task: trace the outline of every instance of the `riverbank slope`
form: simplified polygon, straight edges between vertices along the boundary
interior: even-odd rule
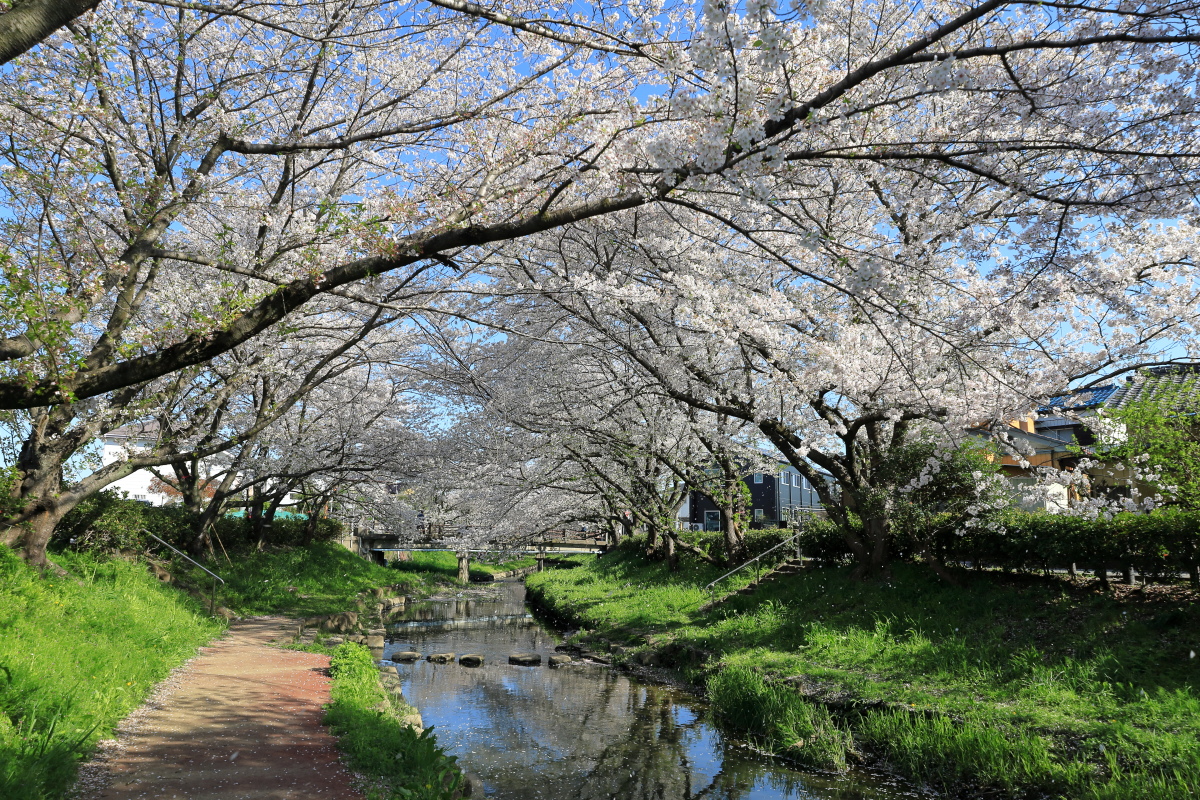
[[[0,796],[6,800],[54,800],[68,795],[79,764],[132,711],[140,706],[158,683],[226,629],[225,621],[208,617],[210,578],[179,564],[60,550],[52,557],[68,574],[39,573],[0,545]],[[439,577],[406,574],[370,563],[333,544],[317,544],[304,548],[280,548],[259,553],[235,553],[208,564],[226,580],[216,601],[239,615],[283,614],[298,617],[352,610],[365,592],[382,586],[397,586],[419,597],[441,589],[447,582]]]
[[[198,601],[157,581],[143,564],[73,553],[55,554],[55,560],[69,575],[40,574],[21,561],[7,548],[0,546],[0,796],[8,800],[42,800],[64,796],[73,782],[78,761],[126,715],[141,704],[154,685],[224,629],[224,623],[208,618]]]
[[[613,646],[614,660],[674,666],[690,679],[708,685],[715,709],[762,746],[809,763],[836,766],[848,757],[881,761],[912,778],[961,796],[1049,796],[1095,800],[1182,800],[1200,793],[1200,666],[1196,598],[1187,589],[1148,587],[1105,594],[1058,578],[963,574],[964,587],[952,587],[919,567],[899,565],[890,584],[851,582],[845,568],[812,569],[766,584],[753,594],[735,597],[708,612],[700,609],[710,599],[701,588],[720,573],[692,563],[675,573],[627,548],[577,568],[529,576],[530,598],[549,613],[584,629],[575,640],[589,647]]]

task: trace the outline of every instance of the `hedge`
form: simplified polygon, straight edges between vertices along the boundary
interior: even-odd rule
[[[1173,577],[1184,571],[1194,575],[1195,565],[1200,562],[1200,512],[1175,509],[1160,509],[1148,514],[1120,513],[1111,518],[1090,520],[1064,515],[1010,511],[1004,514],[997,529],[974,529],[943,543],[943,551],[948,558],[998,565],[1014,569],[1078,568],[1109,569],[1131,566],[1147,576],[1158,578]]]
[[[1182,573],[1196,574],[1196,565],[1200,563],[1200,512],[1167,508],[1147,514],[1120,513],[1109,519],[1090,519],[1039,512],[1006,511],[998,518],[996,526],[942,531],[933,546],[942,560],[982,564],[1016,570],[1065,569],[1105,570],[1132,567],[1152,579],[1173,578]],[[851,557],[838,527],[826,519],[809,520],[800,541],[804,556],[838,563]],[[753,557],[793,535],[783,528],[746,531],[747,557]],[[922,550],[911,534],[897,530],[892,547],[893,556],[906,561]],[[723,533],[706,531],[682,534],[689,540],[711,553],[721,553]]]
[[[849,554],[839,529],[831,522],[824,519],[814,519],[807,522],[800,540],[801,549],[805,557],[833,561],[842,559]],[[797,532],[793,529],[773,528],[744,530],[743,537],[746,558],[752,558],[766,552],[790,538]],[[715,555],[724,555],[723,533],[718,531],[690,531],[679,534],[684,540],[698,546],[707,553]],[[788,558],[795,552],[793,546],[775,551],[780,560]]]

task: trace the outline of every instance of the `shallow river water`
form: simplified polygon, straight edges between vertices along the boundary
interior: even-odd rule
[[[753,752],[725,736],[707,718],[700,699],[668,687],[639,682],[603,666],[575,665],[552,669],[544,665],[558,640],[526,610],[523,583],[506,583],[498,600],[430,601],[409,606],[402,620],[389,625],[384,658],[395,652],[483,654],[486,664],[477,668],[421,662],[397,665],[406,700],[420,709],[425,725],[435,727],[439,743],[466,769],[482,777],[488,797],[504,800],[563,800],[765,800],[769,798],[840,800],[896,800],[920,795],[883,777],[861,771],[839,776],[801,772]],[[541,667],[509,666],[509,654],[535,651],[544,657]]]

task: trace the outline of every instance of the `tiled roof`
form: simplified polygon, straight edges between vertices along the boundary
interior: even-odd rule
[[[1170,402],[1171,408],[1163,410],[1185,413],[1200,413],[1200,365],[1167,365],[1141,370],[1121,384],[1110,384],[1069,392],[1053,397],[1037,411],[1044,417],[1059,411],[1082,411],[1101,407],[1119,409],[1144,400],[1160,400]]]
[[[1200,413],[1200,367],[1193,365],[1156,367],[1144,371],[1119,388],[1106,403],[1106,407],[1120,409],[1142,401],[1161,401],[1164,405],[1164,411],[1183,413]]]

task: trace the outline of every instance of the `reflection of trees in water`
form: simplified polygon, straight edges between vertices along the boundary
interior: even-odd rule
[[[535,800],[743,800],[752,794],[783,799],[878,800],[899,796],[867,779],[828,778],[800,773],[749,758],[694,715],[669,687],[639,686],[606,669],[579,667],[560,669],[508,667],[500,656],[490,655],[487,665],[478,669],[417,663],[406,683],[406,695],[439,730],[443,743],[455,742],[463,766],[483,776],[491,797]],[[543,649],[552,642],[541,626],[526,624],[479,631],[412,633],[414,648],[422,652],[484,652],[495,654]],[[483,613],[485,604],[442,603],[436,618],[445,619],[446,609],[471,616]],[[496,604],[487,603],[486,613],[497,613]]]
[[[660,687],[640,687],[606,670],[584,668],[515,670],[497,665],[474,670],[427,666],[410,699],[420,707],[437,708],[436,715],[426,721],[460,730],[463,726],[475,729],[469,736],[470,754],[463,754],[464,766],[483,776],[498,797],[558,797],[588,800],[686,800],[704,798],[731,800],[742,797],[758,778],[758,771],[724,770],[714,779],[699,772],[692,762],[692,751],[701,751],[709,763],[720,764],[723,754],[713,752],[717,737],[703,736],[703,722],[680,723],[673,691]],[[466,716],[439,720],[435,716],[453,715],[448,700]]]
[[[461,600],[418,603],[405,607],[401,613],[392,616],[391,622],[402,622],[408,620],[433,620],[461,618],[465,619],[477,616],[525,614],[525,607],[521,604],[466,599]]]
[[[489,771],[480,760],[498,768],[519,764],[536,768],[536,784],[564,789],[575,785],[581,773],[587,770],[612,738],[626,735],[622,724],[630,692],[630,683],[609,673],[590,670],[506,670],[502,668],[479,673],[477,681],[458,689],[464,706],[482,709],[487,728],[486,737],[471,741],[470,769],[486,775]],[[529,784],[530,773],[511,774],[513,790]],[[502,786],[507,782],[499,775],[495,778]]]
[[[671,700],[655,688],[648,688],[644,691],[631,693],[632,706],[627,717],[628,726],[625,733],[611,740],[599,757],[596,766],[583,780],[576,795],[579,800],[609,800],[613,797],[632,800],[687,800],[694,797],[693,776],[686,741],[689,725],[678,724]]]

